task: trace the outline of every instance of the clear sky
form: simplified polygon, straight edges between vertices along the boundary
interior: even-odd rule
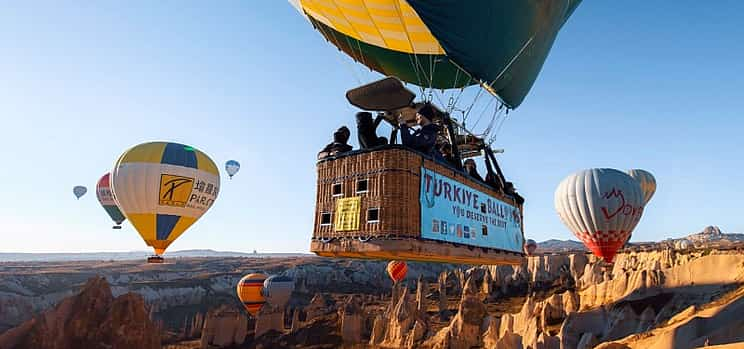
[[[344,91],[358,84],[350,63],[283,0],[246,1],[162,1],[96,2],[20,1],[4,4],[0,16],[0,183],[0,252],[145,250],[145,245],[129,224],[117,232],[95,198],[94,185],[126,148],[147,140],[172,140],[195,146],[221,164],[232,157],[242,163],[241,172],[231,181],[224,176],[219,198],[209,212],[169,248],[274,252],[307,251],[311,234],[315,188],[314,164],[317,151],[329,141],[333,129],[343,124],[353,125],[354,109],[345,102]],[[553,189],[567,175],[585,167],[644,168],[656,174],[659,187],[634,235],[634,240],[654,240],[687,234],[714,224],[729,232],[744,231],[742,215],[744,131],[744,28],[741,24],[744,2],[734,0],[669,2],[632,0],[624,1],[584,1],[561,32],[539,78],[522,106],[510,115],[495,145],[507,149],[499,158],[506,175],[527,199],[525,216],[526,234],[536,240],[573,238],[553,210]],[[77,202],[72,193],[73,185],[86,185],[90,192]]]

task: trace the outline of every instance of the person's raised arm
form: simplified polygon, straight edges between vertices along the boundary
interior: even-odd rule
[[[411,134],[410,129],[404,122],[400,122],[399,125],[400,132],[401,138],[401,143],[406,146],[413,146],[416,141],[416,137],[415,136]]]
[[[384,118],[382,113],[378,113],[378,114],[374,121],[374,126],[375,130],[379,125],[380,123]]]

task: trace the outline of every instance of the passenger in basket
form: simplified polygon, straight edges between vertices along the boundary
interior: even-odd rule
[[[421,128],[415,131],[408,127],[406,123],[401,120],[399,121],[399,125],[401,132],[402,145],[429,155],[433,155],[435,151],[435,145],[438,133],[440,129],[438,125],[432,123],[435,111],[431,105],[427,104],[416,113],[416,122]]]
[[[452,153],[452,149],[450,144],[446,143],[440,143],[438,147],[440,153],[444,162],[458,169],[461,169],[461,165],[455,159],[453,154]]]
[[[378,137],[376,131],[379,124],[383,120],[382,114],[378,115],[373,122],[371,113],[367,112],[358,112],[356,115],[359,145],[361,149],[366,149],[388,144],[388,140],[384,137]]]
[[[493,189],[497,191],[501,191],[502,189],[501,183],[496,174],[494,173],[489,172],[486,176],[485,181],[486,184],[490,185]]]
[[[516,191],[512,182],[506,182],[504,192],[508,195],[512,196],[514,198],[518,205],[522,205],[524,202],[524,198],[516,192]]]
[[[467,174],[472,177],[482,182],[483,182],[483,178],[481,177],[477,171],[476,164],[474,160],[472,159],[466,159],[464,163],[464,169]]]
[[[318,158],[319,160],[338,155],[338,154],[350,151],[352,150],[352,146],[347,143],[350,137],[350,130],[345,126],[341,126],[338,130],[334,132],[333,138],[333,142],[330,143],[318,153]]]

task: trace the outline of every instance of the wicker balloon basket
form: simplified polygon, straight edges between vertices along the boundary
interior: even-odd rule
[[[317,166],[318,175],[315,220],[311,251],[321,256],[376,259],[399,259],[432,262],[475,264],[521,264],[525,254],[515,252],[448,242],[422,239],[421,208],[420,195],[422,168],[481,191],[496,199],[519,208],[521,220],[521,208],[514,199],[494,190],[485,184],[470,178],[459,171],[439,163],[421,154],[399,146],[389,146],[379,149],[352,152],[338,157],[320,161]]]

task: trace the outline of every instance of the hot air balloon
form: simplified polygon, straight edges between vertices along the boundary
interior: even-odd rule
[[[78,199],[80,198],[87,193],[87,188],[83,186],[75,186],[73,189],[73,193],[76,197]]]
[[[676,249],[679,250],[687,250],[694,246],[692,244],[689,240],[685,239],[681,239],[683,240],[679,240],[674,244]]]
[[[650,172],[640,169],[631,169],[626,172],[637,181],[641,187],[643,194],[643,206],[645,207],[653,196],[656,190],[656,181],[654,177]],[[626,241],[627,245],[632,235],[631,233]]]
[[[263,295],[267,303],[275,307],[282,308],[288,303],[294,290],[295,283],[290,277],[274,275],[266,279],[263,284]]]
[[[353,5],[339,6],[334,0],[289,0],[328,42],[370,69],[422,87],[436,89],[454,89],[479,83],[488,93],[495,95],[510,108],[516,108],[524,99],[537,77],[559,31],[582,0],[567,0],[559,4],[552,1],[509,1],[503,0],[457,1],[405,0],[352,0]]]
[[[628,170],[628,174],[636,180],[639,184],[643,193],[643,204],[645,207],[653,196],[656,190],[656,181],[654,176],[650,172],[640,169],[632,169]]]
[[[456,175],[451,169],[392,147],[379,146],[319,161],[315,227],[310,250],[320,256],[385,259],[403,258],[416,261],[475,264],[522,264],[524,244],[522,226],[524,201],[501,171],[491,145],[507,113],[522,103],[536,79],[561,28],[581,2],[483,0],[463,1],[401,0],[354,0],[341,2],[330,0],[289,0],[292,4],[330,44],[360,64],[386,78],[347,91],[346,98],[353,105],[365,111],[356,121],[368,120],[365,113],[375,112],[394,127],[389,140],[395,143],[399,124],[412,125],[421,111],[443,128],[439,135],[452,158],[451,165],[459,169],[466,158],[485,156],[488,187],[474,177]],[[461,209],[470,211],[483,220],[448,216],[445,210],[453,208],[445,201],[452,196],[434,198],[444,188],[457,188],[456,201],[461,199],[460,192],[467,192],[470,198],[478,197],[477,203],[462,204]],[[470,123],[469,115],[485,115],[491,115],[481,130],[467,129],[465,125],[477,126],[479,120]],[[399,163],[411,169],[408,175],[396,170]],[[417,97],[404,83],[415,85],[420,92]],[[346,243],[356,239],[361,243]]]
[[[154,248],[156,255],[162,255],[168,246],[205,213],[213,204],[218,195],[220,183],[219,172],[214,162],[204,153],[190,146],[168,142],[150,142],[135,146],[123,153],[116,163],[111,173],[112,190],[120,209],[139,233],[147,245]]]
[[[554,201],[557,212],[562,222],[596,255],[603,258],[607,263],[612,263],[617,250],[623,245],[639,221],[643,211],[643,194],[637,181],[623,172],[613,169],[589,169],[569,176],[561,182],[555,193]]]
[[[528,239],[526,242],[525,247],[525,251],[527,254],[528,255],[532,256],[534,253],[537,247],[537,243],[533,240],[532,239]]]
[[[237,294],[239,298],[248,312],[255,317],[258,312],[263,306],[266,301],[262,293],[262,290],[264,286],[264,282],[267,278],[267,275],[260,273],[253,273],[245,276],[238,282],[237,289]]]
[[[389,262],[387,267],[387,271],[390,277],[394,283],[397,283],[405,278],[408,270],[406,262],[402,261],[395,260]]]
[[[126,219],[119,209],[115,201],[110,184],[110,173],[107,173],[101,177],[97,184],[96,189],[97,198],[104,209],[115,223],[116,225],[111,228],[115,229],[121,229],[122,222]]]
[[[225,167],[226,171],[228,174],[230,179],[239,171],[240,167],[240,163],[234,160],[230,160],[226,162]]]

